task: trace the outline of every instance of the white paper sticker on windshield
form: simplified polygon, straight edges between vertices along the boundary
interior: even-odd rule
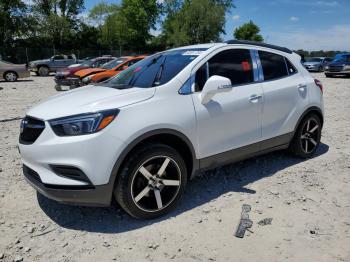
[[[205,51],[187,51],[185,52],[181,55],[188,56],[198,56],[204,52]]]

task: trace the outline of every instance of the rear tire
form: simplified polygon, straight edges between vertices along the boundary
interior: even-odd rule
[[[157,217],[165,214],[175,207],[176,204],[183,194],[187,183],[187,172],[185,162],[176,150],[164,144],[144,144],[130,154],[118,175],[114,192],[117,201],[122,208],[133,217],[141,219],[148,219]]]
[[[5,75],[3,76],[5,80],[5,81],[9,82],[13,82],[17,81],[18,77],[16,72],[10,71],[7,72],[3,74]]]
[[[41,76],[48,76],[50,72],[48,67],[46,66],[40,66],[38,69],[38,74]]]
[[[320,142],[322,127],[321,120],[316,114],[312,113],[304,117],[299,125],[291,142],[288,150],[296,156],[303,158],[309,158],[313,156],[319,146]]]

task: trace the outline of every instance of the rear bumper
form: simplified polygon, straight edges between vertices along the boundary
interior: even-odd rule
[[[82,186],[56,186],[45,184],[43,183],[37,173],[33,170],[23,165],[23,173],[26,180],[30,185],[40,193],[48,198],[56,201],[61,203],[73,205],[88,206],[109,206],[111,203],[111,193],[113,189],[113,185],[109,184],[103,185],[86,187]]]

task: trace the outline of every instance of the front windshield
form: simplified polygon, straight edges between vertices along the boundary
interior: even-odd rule
[[[93,66],[92,65],[95,61],[95,59],[90,59],[92,60],[87,60],[86,62],[85,59],[83,63],[81,63],[81,66],[89,67]]]
[[[308,61],[306,62],[320,62],[323,60],[320,58],[311,58],[306,60]]]
[[[119,57],[121,58],[118,58],[107,63],[102,66],[103,69],[107,69],[108,70],[112,69],[121,64],[127,60],[127,58]]]
[[[168,82],[174,77],[191,62],[203,52],[207,48],[199,48],[195,49],[184,49],[167,51],[153,55],[133,65],[105,83],[105,85],[116,88],[126,88],[135,87],[148,88],[154,86],[162,85]]]
[[[350,62],[350,55],[344,55],[340,56],[336,56],[334,60],[334,62]]]

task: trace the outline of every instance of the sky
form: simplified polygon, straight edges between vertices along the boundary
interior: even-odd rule
[[[225,33],[221,36],[224,40],[233,39],[233,32],[235,28],[251,20],[260,27],[262,35],[267,43],[275,44],[284,46],[294,50],[300,49],[309,50],[331,50],[350,51],[350,0],[234,0],[235,7],[226,16]],[[99,1],[96,0],[85,0],[86,12]],[[111,3],[119,3],[119,0],[105,0]],[[159,33],[159,29],[151,32],[155,34]]]

